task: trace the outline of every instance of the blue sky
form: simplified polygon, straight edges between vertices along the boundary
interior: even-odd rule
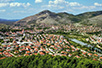
[[[73,14],[76,14],[74,15],[79,14],[84,12],[93,11],[98,11],[102,10],[102,0],[0,0],[0,18],[7,19],[21,19],[25,17],[33,15],[40,12],[44,10],[49,10],[57,13],[60,12],[65,12]]]

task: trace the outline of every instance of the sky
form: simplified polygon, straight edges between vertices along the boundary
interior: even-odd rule
[[[102,11],[102,0],[0,0],[0,18],[5,19],[21,19],[26,17],[29,16],[36,14],[44,10],[49,10],[56,13],[61,12],[65,12],[76,15],[82,13],[92,11]]]

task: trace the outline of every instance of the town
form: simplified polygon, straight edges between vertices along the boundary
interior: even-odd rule
[[[41,54],[39,55],[44,55],[49,54],[53,56],[59,55],[60,56],[64,56],[80,58],[81,57],[85,58],[89,58],[93,60],[98,61],[98,60],[101,61],[102,59],[102,53],[101,55],[102,50],[101,46],[100,46],[96,44],[93,45],[92,42],[91,41],[96,42],[95,41],[96,39],[97,43],[100,43],[100,45],[102,41],[99,40],[101,40],[99,36],[98,38],[98,35],[92,35],[90,36],[86,33],[89,32],[100,32],[101,30],[101,28],[95,27],[97,28],[90,26],[88,27],[87,26],[85,27],[80,28],[73,25],[57,26],[51,25],[47,26],[44,24],[40,24],[42,25],[32,28],[31,26],[33,25],[29,25],[29,27],[27,27],[27,29],[23,27],[21,28],[18,26],[8,27],[11,29],[7,32],[8,31],[3,32],[5,31],[0,31],[0,42],[1,40],[0,45],[1,45],[0,48],[0,57],[1,57],[0,59],[3,59],[9,57],[16,57],[27,56]],[[76,30],[81,32],[77,32],[82,35],[83,35],[83,34],[88,36],[88,38],[85,38],[85,40],[80,40],[81,38],[77,36],[77,38],[76,38],[73,36],[71,38],[71,35],[74,35]],[[83,45],[82,43],[86,41],[87,42],[89,43],[86,44],[92,44],[92,45],[87,46],[85,43]],[[91,29],[87,30],[85,29],[88,28],[89,28],[91,27]],[[66,34],[64,33],[68,33],[68,37]],[[63,33],[61,36],[61,32]],[[60,29],[60,34],[59,32]],[[78,42],[79,39],[79,44]],[[84,41],[82,42],[80,41]],[[89,41],[91,42],[89,42],[87,41]],[[91,47],[93,48],[90,48]]]

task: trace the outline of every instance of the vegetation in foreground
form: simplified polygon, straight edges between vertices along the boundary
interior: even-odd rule
[[[11,59],[11,57],[4,59],[0,60],[0,68],[102,68],[102,63],[101,62],[87,59],[78,58],[74,58],[63,56],[56,56],[46,55],[42,56],[38,54],[38,55],[27,56],[21,57],[16,57],[18,58],[12,57]]]

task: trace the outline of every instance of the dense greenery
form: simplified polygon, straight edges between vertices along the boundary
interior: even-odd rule
[[[36,55],[31,56],[19,57],[18,58],[12,57],[1,60],[0,61],[0,68],[102,68],[102,63],[101,62],[92,60],[79,58],[80,59],[75,58],[73,58],[62,56],[56,56],[46,55],[42,56],[38,54],[39,55],[34,56]]]

